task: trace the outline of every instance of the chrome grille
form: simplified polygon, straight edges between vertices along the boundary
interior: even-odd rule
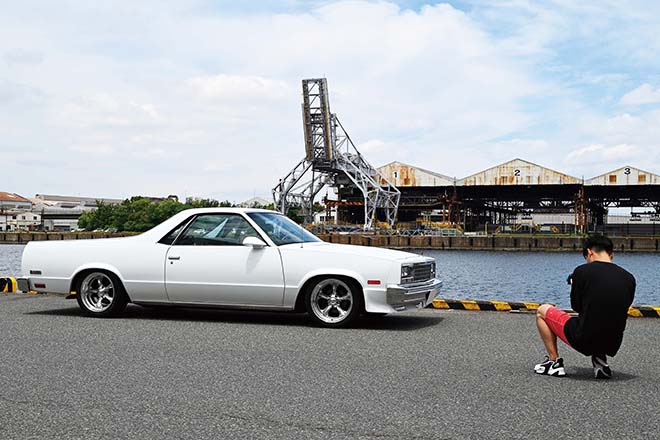
[[[412,278],[412,282],[420,282],[430,280],[432,277],[432,263],[418,263],[413,266]]]
[[[402,284],[410,284],[424,282],[430,280],[435,277],[434,268],[435,263],[431,262],[427,262],[423,263],[416,263],[412,265],[412,269],[409,276],[402,278]]]

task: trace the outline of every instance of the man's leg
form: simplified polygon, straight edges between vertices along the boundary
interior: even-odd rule
[[[540,306],[537,312],[537,326],[548,355],[545,361],[534,366],[534,371],[538,374],[554,376],[565,376],[565,371],[563,363],[563,359],[559,357],[557,347],[557,336],[566,342],[563,327],[569,315],[549,304],[545,304]]]
[[[538,330],[547,352],[549,359],[553,361],[558,358],[557,337],[545,320],[546,314],[549,308],[554,307],[549,304],[543,304],[537,309],[536,320]]]

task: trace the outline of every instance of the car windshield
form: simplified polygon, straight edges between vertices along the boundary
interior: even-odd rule
[[[285,216],[277,213],[257,212],[248,213],[249,217],[254,220],[276,245],[281,245],[305,242],[319,242],[321,240]]]

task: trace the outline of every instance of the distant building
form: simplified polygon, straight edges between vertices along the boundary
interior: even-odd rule
[[[13,231],[23,228],[27,229],[32,224],[29,218],[29,212],[33,206],[31,201],[15,193],[0,192],[0,231]]]
[[[0,192],[0,211],[9,210],[30,210],[32,207],[32,202],[29,200],[19,195],[14,193]]]
[[[78,229],[78,220],[82,213],[86,211],[91,211],[98,208],[98,201],[108,205],[120,205],[125,200],[121,199],[68,196],[41,194],[37,194],[35,198],[31,199],[34,204],[33,211],[41,214],[41,227],[46,231],[70,231]],[[167,197],[144,197],[154,202],[158,202],[166,200],[173,200],[178,201],[177,195],[171,195]]]
[[[65,196],[41,194],[37,194],[35,197],[35,202],[39,201],[45,205],[54,206],[62,208],[72,208],[78,206],[93,209],[97,208],[97,201],[100,201],[106,204],[113,205],[121,204],[124,199],[97,198],[87,197]]]
[[[336,224],[336,218],[337,207],[331,207],[329,212],[325,210],[323,211],[314,213],[314,223],[317,224],[321,223],[326,224]]]
[[[268,199],[261,197],[254,197],[238,204],[238,207],[247,208],[259,208],[274,204],[273,199]]]
[[[83,212],[97,209],[97,200],[103,201],[103,203],[116,205],[123,201],[119,199],[107,199],[53,195],[39,194],[30,200],[34,203],[32,211],[39,214],[41,218],[40,228],[45,231],[49,232],[56,231],[66,232],[78,229],[78,219]]]
[[[42,229],[47,232],[54,231],[59,231],[66,232],[78,229],[78,219],[84,211],[91,211],[97,208],[86,207],[79,205],[73,207],[67,208],[42,204],[43,205],[36,205],[33,212],[37,212],[41,215],[42,221]]]
[[[10,232],[22,230],[35,230],[41,228],[41,216],[37,213],[24,210],[9,210],[0,212],[0,231],[6,232]]]

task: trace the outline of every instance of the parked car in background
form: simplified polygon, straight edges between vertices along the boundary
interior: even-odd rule
[[[22,265],[23,277],[18,280],[20,289],[67,294],[76,298],[84,314],[101,317],[115,316],[121,313],[127,304],[237,308],[270,310],[305,311],[320,325],[332,327],[347,325],[364,313],[385,314],[428,306],[437,295],[442,282],[436,276],[435,259],[399,251],[377,248],[325,243],[280,213],[261,209],[208,208],[186,210],[141,235],[120,238],[42,242],[30,242],[23,251]]]

